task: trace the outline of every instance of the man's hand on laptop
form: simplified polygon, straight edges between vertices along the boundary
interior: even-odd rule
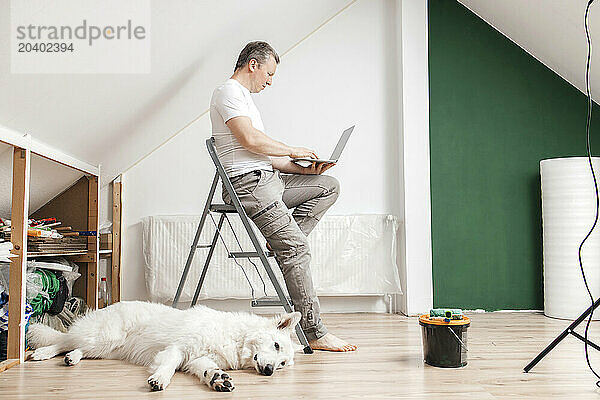
[[[318,159],[318,157],[314,151],[303,147],[290,147],[290,152],[289,157],[292,158],[311,158]]]
[[[319,175],[323,173],[327,170],[337,164],[333,163],[328,163],[324,162],[320,163],[313,162],[310,166],[304,167],[304,169],[303,173],[306,174],[315,174]]]

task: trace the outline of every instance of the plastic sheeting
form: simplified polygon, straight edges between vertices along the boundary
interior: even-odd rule
[[[26,275],[26,298],[25,321],[28,321],[33,312],[32,308],[29,303],[33,299],[39,295],[49,299],[49,295],[48,292],[44,291],[40,276],[35,273],[35,267],[30,268],[31,263],[29,260]],[[0,262],[0,292],[4,291],[5,293],[9,293],[9,271],[10,263]],[[0,307],[0,331],[4,331],[8,329],[8,321],[9,303],[7,302]],[[67,283],[70,279],[70,287],[72,287],[73,281],[81,275],[76,272],[64,272]]]
[[[49,300],[49,293],[43,290],[43,285],[40,276],[35,273],[36,268],[43,268],[45,264],[44,262],[27,261],[26,282],[26,302],[28,303],[33,299],[39,295]],[[69,265],[74,271],[61,271],[66,280],[69,291],[69,297],[71,294],[74,281],[82,275],[78,271],[78,265],[63,258],[59,259],[55,259],[54,263],[59,263],[63,265]],[[9,288],[9,273],[10,263],[0,262],[0,292],[4,290],[4,291],[8,292]]]
[[[542,160],[540,164],[542,196],[544,283],[544,313],[548,316],[560,318],[574,319],[590,306],[590,301],[583,282],[578,259],[578,247],[593,224],[596,210],[596,200],[593,180],[587,158],[581,157]],[[582,260],[588,283],[595,297],[600,293],[600,225],[587,240],[582,250]],[[596,177],[600,177],[599,158],[592,158]],[[600,313],[595,313],[595,317],[600,318]]]
[[[353,216],[325,216],[308,237],[312,256],[311,268],[315,287],[319,295],[377,295],[401,293],[396,257],[396,240],[399,223],[396,217],[387,215],[357,215]],[[147,289],[152,301],[171,301],[177,288],[201,216],[152,216],[143,218],[143,248]],[[255,290],[255,297],[276,295],[259,259],[252,259],[257,269],[246,259],[239,259],[240,266],[228,257],[223,242],[219,241],[215,251],[199,298],[252,298],[252,292],[241,269],[244,269]],[[209,249],[197,249],[180,301],[191,301]],[[250,240],[237,216],[228,216],[245,252],[254,250]],[[198,244],[210,244],[216,225],[209,215]],[[226,221],[222,230],[222,237],[230,252],[240,250]],[[274,259],[270,258],[271,266],[285,289],[282,275]],[[259,240],[265,241],[258,232]],[[215,222],[219,216],[214,215]]]
[[[43,288],[41,277],[32,270],[28,268],[26,275],[26,301],[28,304],[31,300],[39,295],[49,300],[49,295]],[[9,263],[0,263],[0,286],[4,287],[7,292],[9,288]]]

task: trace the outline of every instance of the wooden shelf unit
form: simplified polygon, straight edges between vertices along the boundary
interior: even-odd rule
[[[112,182],[112,221],[113,221],[111,238],[112,242],[112,247],[110,255],[105,255],[111,258],[111,271],[106,272],[111,274],[111,297],[112,303],[120,302],[121,287],[120,283],[121,261],[121,232],[122,210],[122,187],[121,176],[118,179]]]
[[[76,230],[98,231],[98,201],[99,193],[97,176],[85,175],[67,189],[51,200],[28,217],[34,219],[39,219],[47,217],[53,217]],[[97,308],[98,267],[99,253],[99,236],[88,236],[87,241],[87,250],[82,252],[78,251],[65,251],[53,253],[57,256],[63,256],[78,264],[82,277],[76,281],[73,287],[73,295],[84,298],[89,308]]]
[[[32,252],[27,254],[28,259],[32,258],[55,257],[64,257],[81,255],[85,255],[87,254],[87,250],[84,250],[80,251],[67,252],[45,253],[36,253]]]
[[[9,270],[9,310],[7,360],[0,363],[0,372],[25,361],[25,290],[27,259],[50,256],[50,254],[27,253],[27,219],[50,215],[77,229],[98,232],[99,218],[98,206],[99,194],[98,178],[100,171],[99,167],[80,161],[34,139],[29,135],[24,136],[4,128],[0,127],[0,142],[13,147],[11,229],[12,253],[17,256],[12,258]],[[29,215],[30,167],[32,153],[82,172],[84,176],[71,187],[53,199],[33,214]],[[83,297],[90,308],[94,309],[98,307],[97,289],[98,285],[98,265],[100,257],[99,242],[99,235],[87,238],[87,250],[53,253],[52,256],[64,256],[79,265],[82,277],[77,280],[73,288],[73,295]],[[121,182],[117,188],[118,205],[113,206],[113,216],[117,217],[116,225],[118,230],[113,225],[112,244],[113,249],[110,253],[103,251],[103,256],[111,257],[111,268],[106,272],[112,275],[112,290],[114,302],[120,300],[120,250]]]

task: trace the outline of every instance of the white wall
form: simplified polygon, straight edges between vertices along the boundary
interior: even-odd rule
[[[431,221],[429,135],[428,48],[427,2],[418,0],[400,0],[400,11],[396,14],[397,25],[402,27],[401,37],[398,41],[398,51],[402,65],[399,69],[400,83],[402,123],[401,131],[402,153],[401,180],[404,190],[402,216],[404,220],[400,252],[403,264],[401,280],[404,293],[398,308],[406,315],[415,315],[426,312],[433,307]]]
[[[291,144],[313,147],[326,156],[332,150],[342,130],[355,122],[357,127],[338,166],[330,170],[342,183],[342,194],[330,211],[331,215],[368,213],[399,214],[398,161],[394,150],[398,148],[398,119],[395,111],[397,97],[394,40],[387,40],[394,32],[394,1],[362,1],[355,3],[284,56],[276,74],[273,86],[254,97],[262,113],[267,133],[275,138]],[[124,299],[146,298],[141,240],[141,218],[148,215],[197,214],[201,212],[214,172],[205,150],[204,140],[210,136],[210,121],[207,114],[171,141],[123,175],[124,235],[122,286]],[[220,81],[229,77],[233,59],[224,60]],[[205,110],[209,104],[198,104],[198,110]]]
[[[327,172],[341,181],[341,195],[329,213],[338,215],[367,213],[382,214],[399,214],[398,160],[397,149],[399,144],[397,102],[395,40],[388,40],[395,35],[394,2],[360,0],[288,54],[278,68],[273,86],[255,97],[255,102],[262,114],[267,133],[278,140],[315,149],[320,157],[329,157],[343,129],[355,124],[357,125],[338,165]]]
[[[402,140],[402,84],[397,80],[404,75],[400,60],[404,41],[413,40],[402,36],[402,1],[380,1],[358,0],[283,56],[272,86],[254,97],[263,117],[267,134],[286,143],[316,148],[319,155],[328,156],[343,129],[352,124],[357,126],[339,164],[328,172],[339,179],[342,185],[341,195],[329,215],[345,215],[366,213],[403,215],[412,212],[404,206],[404,179],[404,168],[423,168],[419,163],[428,163],[428,157],[419,157],[424,150],[417,145],[410,148],[415,152],[411,167],[406,165]],[[204,115],[164,145],[123,174],[123,235],[122,292],[124,299],[147,299],[145,286],[141,218],[149,215],[200,214],[214,173],[203,142],[211,135],[208,115]],[[421,40],[426,28],[426,14],[416,15],[416,25],[421,24],[420,30],[409,31],[418,36],[417,46],[425,46],[420,55],[426,54],[426,43]],[[223,81],[229,77],[234,56],[223,60],[219,78],[208,76],[206,80]],[[429,198],[420,192],[414,196],[421,204],[411,203],[411,207],[417,206],[429,213]],[[208,108],[210,92],[197,94],[199,114]],[[424,114],[427,120],[426,92],[413,107],[424,109],[413,121],[418,123]],[[428,142],[428,126],[426,122],[417,130],[411,130],[411,135],[421,135],[419,143]],[[422,78],[427,76],[426,68],[416,76],[421,80],[412,86],[412,94],[422,90]],[[431,296],[431,292],[417,290],[412,295],[417,297]],[[405,313],[411,301],[404,300],[399,303]],[[407,251],[403,246],[399,260],[404,269],[402,257]],[[415,7],[422,3],[417,0],[407,0]],[[403,284],[407,283],[407,274],[403,271]],[[420,57],[415,68],[423,67]],[[272,41],[267,34],[260,39]],[[431,276],[425,278],[430,286]],[[416,63],[408,58],[407,63]],[[257,38],[249,34],[248,39]]]

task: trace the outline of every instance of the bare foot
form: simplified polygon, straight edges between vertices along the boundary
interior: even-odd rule
[[[340,352],[344,352],[353,351],[357,350],[357,346],[350,344],[339,338],[328,332],[326,335],[318,339],[308,342],[313,350],[318,350]]]

